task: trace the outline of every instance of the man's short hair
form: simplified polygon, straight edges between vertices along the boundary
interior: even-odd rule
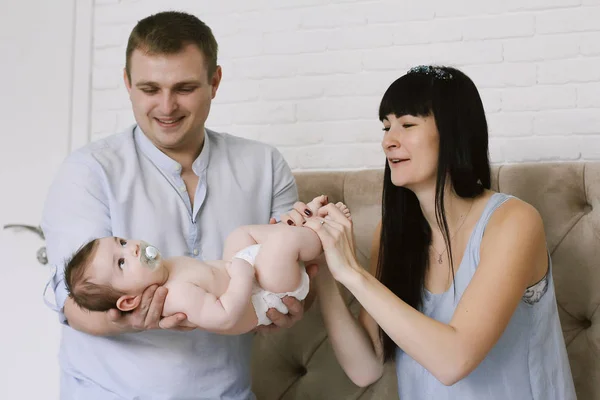
[[[70,296],[78,306],[91,311],[107,311],[112,308],[115,308],[118,299],[125,294],[107,285],[101,285],[92,282],[87,272],[96,252],[99,241],[95,239],[82,246],[73,256],[67,264],[65,268],[65,283]]]
[[[175,54],[183,50],[186,45],[195,44],[204,56],[209,79],[213,76],[217,66],[218,45],[210,28],[203,22],[195,16],[183,12],[169,11],[155,14],[140,20],[133,29],[129,37],[126,52],[126,71],[128,80],[131,84],[131,57],[134,50],[138,49],[150,55]]]

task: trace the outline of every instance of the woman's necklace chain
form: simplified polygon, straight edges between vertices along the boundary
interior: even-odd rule
[[[472,200],[468,211],[465,215],[459,226],[454,233],[450,238],[449,242],[451,243],[456,234],[457,234],[462,227],[468,216],[472,208],[474,201],[475,200]],[[447,245],[442,252],[438,252],[432,244],[432,247],[434,250],[438,255],[437,260],[439,264],[443,264],[442,256],[447,250]]]

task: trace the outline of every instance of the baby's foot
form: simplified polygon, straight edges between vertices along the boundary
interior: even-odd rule
[[[307,204],[308,209],[312,212],[311,216],[313,217],[318,215],[318,211],[323,205],[327,204],[328,201],[327,196],[322,195],[318,197],[317,197]]]
[[[344,214],[344,215],[347,219],[352,220],[350,211],[347,206],[344,203],[340,202],[339,202],[334,205]]]

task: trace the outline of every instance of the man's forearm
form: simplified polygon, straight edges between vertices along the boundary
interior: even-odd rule
[[[64,313],[67,319],[69,326],[79,331],[97,336],[106,336],[119,334],[124,332],[119,327],[108,319],[107,313],[103,312],[93,312],[85,310],[79,307],[71,298],[67,298],[64,308]]]

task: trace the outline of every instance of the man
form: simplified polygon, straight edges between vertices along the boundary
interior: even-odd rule
[[[186,328],[186,315],[178,314],[160,319],[167,289],[152,287],[145,291],[139,310],[123,315],[115,309],[105,313],[87,312],[77,307],[66,291],[63,270],[66,261],[86,241],[107,236],[136,237],[157,245],[167,257],[183,255],[204,259],[221,259],[224,240],[237,226],[269,222],[273,217],[291,209],[297,198],[297,190],[291,171],[279,152],[270,146],[204,129],[211,103],[217,92],[222,74],[217,62],[217,44],[209,27],[194,16],[177,12],[164,12],[142,19],[133,29],[127,46],[124,78],[137,124],[124,132],[93,143],[71,154],[64,163],[50,189],[42,220],[50,263],[58,268],[51,282],[55,292],[56,306],[64,326],[59,357],[61,369],[61,399],[251,399],[249,366],[251,335],[221,336]],[[291,313],[286,316],[271,310],[268,314],[280,328],[290,326],[302,316],[302,306],[296,299],[285,299]]]

